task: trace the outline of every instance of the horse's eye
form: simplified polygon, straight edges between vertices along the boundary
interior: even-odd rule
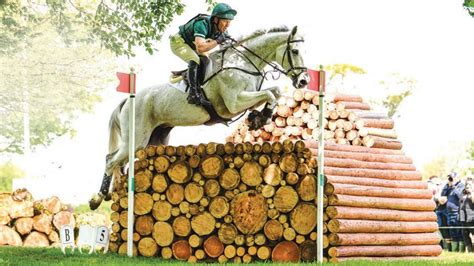
[[[295,49],[293,49],[291,50],[293,54],[298,55],[299,54],[299,50]]]

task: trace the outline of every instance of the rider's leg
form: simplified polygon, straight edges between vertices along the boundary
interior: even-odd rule
[[[189,94],[187,99],[189,103],[193,104],[204,105],[211,105],[211,104],[204,96],[202,90],[200,86],[199,78],[198,76],[199,64],[193,61],[190,61],[188,65],[188,79],[190,87],[189,90]]]

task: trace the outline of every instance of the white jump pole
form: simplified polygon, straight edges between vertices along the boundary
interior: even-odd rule
[[[135,75],[132,67],[130,75],[130,82],[129,89],[130,87],[129,100],[129,158],[128,181],[128,219],[127,254],[129,257],[133,257],[133,252],[134,212],[134,172],[135,150]]]
[[[319,117],[319,130],[318,153],[318,168],[317,191],[317,263],[323,263],[323,205],[324,183],[324,131],[323,127],[324,113],[325,79],[325,73],[322,66],[320,67],[319,82],[319,110],[320,108]]]

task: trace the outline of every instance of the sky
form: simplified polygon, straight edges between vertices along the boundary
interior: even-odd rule
[[[404,146],[405,153],[414,159],[415,164],[420,171],[423,165],[439,155],[451,152],[463,143],[474,139],[473,121],[474,57],[474,21],[462,7],[462,0],[445,1],[441,0],[427,1],[400,0],[391,2],[362,0],[357,1],[329,0],[256,1],[228,0],[228,4],[237,9],[238,13],[229,30],[231,35],[236,36],[250,33],[259,28],[268,28],[281,25],[298,26],[299,32],[305,35],[305,63],[310,69],[322,65],[344,63],[359,66],[367,71],[366,75],[354,78],[345,93],[356,93],[367,99],[387,92],[379,89],[378,82],[392,73],[397,73],[417,80],[417,85],[412,96],[408,97],[400,107],[400,118],[395,119],[395,128]],[[75,122],[78,132],[76,138],[62,137],[47,149],[40,149],[29,158],[29,173],[37,177],[14,181],[17,188],[27,184],[32,188],[33,195],[39,198],[54,194],[60,196],[64,201],[75,203],[86,202],[91,194],[98,191],[103,173],[108,141],[107,125],[111,113],[115,107],[126,95],[115,92],[114,86],[105,89],[103,102],[96,107],[94,113],[83,115]],[[196,14],[206,12],[205,0],[182,1],[187,5],[184,14],[176,18],[164,34],[162,42],[157,45],[159,52],[151,56],[140,50],[137,57],[132,59],[121,58],[118,71],[127,71],[132,65],[137,71],[137,83],[138,89],[167,81],[169,71],[184,68],[185,64],[170,52],[168,36],[176,32],[178,27]],[[233,128],[220,125],[209,127],[176,128],[172,132],[170,145],[175,145],[215,141],[222,142]],[[282,84],[287,84],[287,80],[282,80]]]

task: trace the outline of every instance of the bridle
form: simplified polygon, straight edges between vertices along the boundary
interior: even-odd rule
[[[284,53],[282,57],[281,65],[282,67],[285,60],[286,54],[288,58],[287,60],[290,66],[290,67],[287,71],[278,65],[265,59],[241,43],[236,46],[235,47],[234,43],[238,43],[235,39],[228,37],[233,43],[220,51],[222,53],[221,58],[221,66],[219,70],[214,73],[208,78],[203,81],[203,85],[209,81],[221,72],[225,70],[234,69],[239,70],[253,76],[261,76],[262,79],[256,91],[260,91],[263,83],[263,80],[266,79],[267,74],[271,72],[278,72],[287,76],[291,78],[295,86],[297,82],[300,75],[307,72],[307,67],[302,67],[294,66],[293,60],[291,54],[291,43],[304,42],[304,39],[293,40],[290,38],[294,35],[290,33],[287,40],[287,44]],[[248,61],[257,71],[251,71],[237,67],[224,67],[224,55],[229,49],[233,49]],[[239,46],[254,56],[268,65],[272,68],[272,70],[266,71],[260,71],[254,62],[245,54],[240,50],[236,48]],[[297,74],[295,72],[301,70]]]

